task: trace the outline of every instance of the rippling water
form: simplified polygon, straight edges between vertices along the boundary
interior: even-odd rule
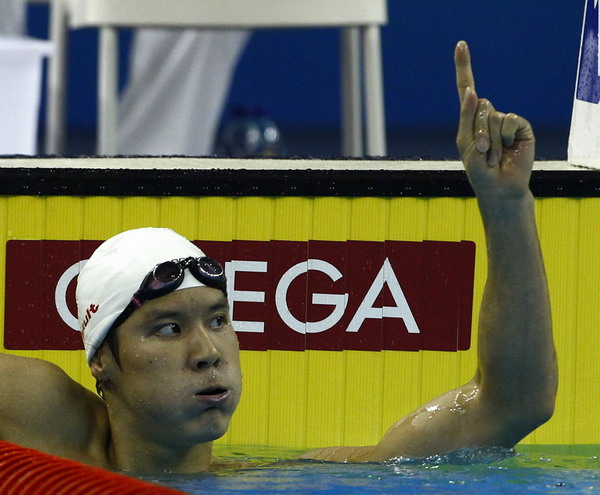
[[[158,479],[148,479],[193,495],[214,492],[222,494],[281,493],[289,494],[390,493],[481,494],[485,495],[510,493],[579,494],[600,493],[600,446],[518,447],[516,452],[504,449],[465,450],[445,456],[436,456],[424,459],[400,459],[388,463],[348,464],[288,460],[298,455],[299,451],[260,447],[218,448],[215,453],[221,458],[247,463],[246,467],[226,470],[217,474],[167,475]]]

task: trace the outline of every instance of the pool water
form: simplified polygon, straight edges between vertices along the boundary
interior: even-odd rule
[[[215,492],[222,494],[284,494],[396,493],[443,494],[455,493],[484,495],[509,493],[580,494],[600,493],[600,446],[522,446],[513,451],[504,449],[466,450],[446,456],[436,456],[425,459],[400,459],[389,463],[347,464],[289,460],[298,455],[299,451],[257,447],[219,448],[214,453],[221,458],[246,463],[244,467],[222,471],[216,474],[168,475],[158,478],[144,478],[194,495]]]

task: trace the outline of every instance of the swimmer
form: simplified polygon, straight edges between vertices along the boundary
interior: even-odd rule
[[[99,247],[80,274],[77,290],[78,309],[88,362],[102,399],[68,377],[60,368],[45,361],[0,354],[0,439],[100,467],[146,473],[191,473],[220,468],[212,453],[212,442],[225,434],[242,392],[238,342],[230,318],[224,278],[220,266],[187,240],[167,229],[139,229],[116,235]],[[518,115],[496,111],[488,100],[477,98],[467,43],[456,45],[455,58],[460,114],[457,145],[470,182],[475,192],[486,235],[488,274],[480,312],[477,368],[471,381],[430,401],[394,424],[376,445],[331,447],[305,453],[302,458],[346,462],[383,461],[401,456],[428,456],[470,447],[511,447],[552,416],[557,386],[557,366],[552,334],[548,288],[535,224],[533,196],[528,186],[534,159],[535,139],[530,123]]]

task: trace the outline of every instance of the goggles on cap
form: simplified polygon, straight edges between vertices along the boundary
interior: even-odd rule
[[[189,257],[164,262],[156,265],[144,279],[127,306],[114,322],[109,331],[124,323],[134,310],[140,307],[146,302],[174,291],[181,285],[184,279],[184,272],[186,268],[203,285],[221,290],[227,298],[226,279],[222,266],[216,261],[208,257]]]

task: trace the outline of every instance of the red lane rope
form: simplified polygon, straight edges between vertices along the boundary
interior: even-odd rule
[[[6,442],[0,441],[0,494],[5,495],[136,495],[150,494],[155,495],[180,495],[184,492],[142,481],[99,468],[85,465],[81,463],[58,457]]]

